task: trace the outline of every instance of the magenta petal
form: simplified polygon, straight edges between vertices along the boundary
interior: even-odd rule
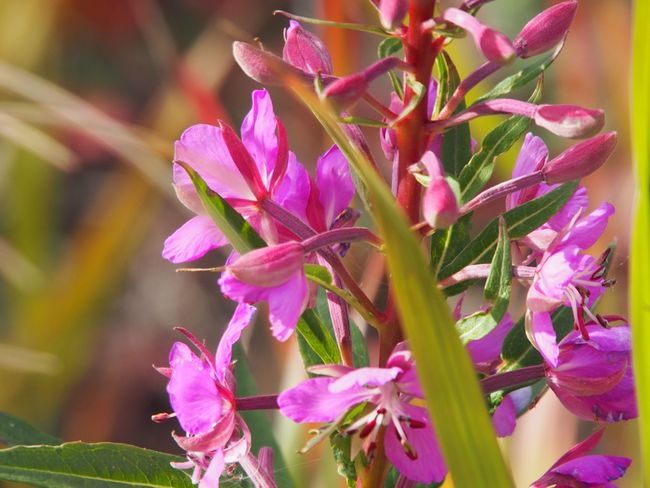
[[[536,170],[541,168],[548,158],[548,149],[542,139],[536,136],[531,133],[527,133],[519,153],[513,169],[512,176],[514,178],[530,174]],[[514,192],[507,197],[506,202],[506,208],[511,209],[524,202],[520,202],[520,192]]]
[[[300,317],[305,310],[309,300],[309,291],[307,281],[303,271],[301,269],[290,279],[282,285],[268,289],[267,300],[269,304],[269,318],[271,325],[271,330],[274,337],[280,341],[285,341],[290,337],[294,330]]]
[[[553,327],[550,314],[546,312],[540,312],[538,313],[532,313],[531,323],[532,327],[531,331],[534,342],[538,350],[546,362],[553,367],[558,366],[559,349],[555,331]]]
[[[340,213],[349,206],[354,195],[355,190],[347,161],[337,146],[333,145],[319,158],[316,170],[320,201],[323,207],[325,214],[326,227],[329,228]]]
[[[466,347],[474,363],[479,365],[484,364],[489,364],[499,359],[503,342],[505,337],[514,325],[509,314],[506,313],[501,321],[492,331],[482,338],[477,340],[471,341],[467,343]]]
[[[588,455],[567,462],[551,469],[551,472],[570,477],[583,483],[594,484],[604,483],[621,478],[631,463],[630,459],[616,456],[598,455]]]
[[[389,368],[365,367],[354,370],[335,380],[329,387],[331,393],[338,393],[357,388],[364,387],[375,387],[383,385],[395,379],[403,370],[397,367]]]
[[[248,151],[255,161],[265,186],[268,188],[275,163],[278,149],[277,128],[277,123],[270,95],[265,89],[252,91],[252,105],[251,109],[244,119],[241,126],[241,138]]]
[[[166,259],[173,263],[182,263],[192,261],[200,258],[210,251],[228,244],[228,240],[222,233],[210,217],[204,215],[200,215],[190,219],[165,240],[163,248],[162,256]]]
[[[516,426],[517,412],[515,404],[510,396],[508,395],[503,400],[499,406],[495,410],[492,416],[492,421],[497,437],[505,437],[510,435],[513,433]]]
[[[384,444],[386,456],[400,473],[409,479],[426,484],[443,480],[447,472],[445,464],[427,413],[423,408],[402,404],[406,414],[413,419],[426,423],[426,428],[412,428],[402,423],[408,441],[414,449],[417,455],[416,459],[411,459],[400,444],[394,424],[389,424],[384,439]]]
[[[256,310],[255,307],[243,303],[239,303],[224,333],[221,338],[216,352],[215,363],[215,368],[218,380],[223,383],[225,380],[225,373],[229,369],[232,356],[232,349],[234,345],[239,339],[244,328],[248,326]]]
[[[222,413],[222,400],[214,380],[210,366],[195,355],[186,344],[178,342],[173,345],[170,354],[169,361],[172,372],[167,388],[171,405],[183,429],[190,435],[194,435],[210,431],[220,418]]]
[[[181,136],[180,140],[175,142],[175,154],[174,159],[182,161],[190,165],[206,182],[209,187],[224,198],[232,197],[250,199],[254,198],[251,191],[235,165],[223,139],[222,130],[218,127],[205,124],[197,124],[186,129]],[[192,184],[189,177],[184,169],[176,163],[173,168],[173,176],[174,184],[187,186]]]
[[[310,189],[309,175],[303,166],[297,159],[293,152],[289,152],[287,167],[285,174],[278,184],[273,190],[273,200],[281,206],[306,222],[306,205],[309,197]]]
[[[584,250],[592,246],[600,237],[603,233],[607,225],[610,216],[615,212],[615,208],[610,203],[604,202],[595,210],[585,217],[578,220],[576,224],[562,238],[559,245],[563,246],[574,245]]]
[[[372,395],[366,388],[360,388],[339,393],[331,393],[328,388],[335,380],[331,378],[314,378],[304,381],[296,386],[281,393],[278,398],[278,404],[282,414],[295,422],[331,422],[336,420],[353,406],[366,400]]]
[[[219,479],[225,468],[225,463],[223,451],[220,449],[212,453],[212,459],[199,484],[199,488],[213,488],[219,486]]]
[[[565,205],[553,216],[548,220],[547,225],[557,232],[565,228],[576,214],[585,210],[590,205],[586,188],[580,185]],[[539,186],[546,187],[546,185],[541,185]],[[550,191],[551,187],[547,187]],[[537,196],[541,196],[539,192]]]
[[[565,289],[571,281],[580,265],[581,259],[580,250],[576,245],[562,248],[555,252],[547,253],[538,267],[533,283],[527,294],[527,307],[536,312],[547,312],[551,311],[564,302]]]

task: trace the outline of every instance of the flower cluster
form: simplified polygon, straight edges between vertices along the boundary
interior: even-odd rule
[[[527,102],[505,97],[518,86],[515,77],[466,108],[464,96],[480,82],[516,60],[550,52],[550,58],[535,66],[539,76],[559,53],[577,8],[576,0],[560,2],[529,21],[513,41],[476,18],[483,1],[468,1],[435,15],[435,0],[374,0],[380,26],[358,26],[398,42],[404,55],[384,57],[358,72],[341,77],[333,73],[332,60],[324,42],[291,16],[281,57],[257,46],[236,41],[232,52],[245,74],[265,85],[299,83],[309,87],[338,118],[347,136],[378,170],[388,165],[392,192],[418,239],[433,241],[431,269],[447,296],[459,295],[454,312],[460,336],[481,384],[496,436],[508,436],[515,430],[517,418],[532,408],[547,385],[570,411],[583,420],[612,423],[637,416],[630,356],[630,326],[622,316],[597,313],[598,300],[615,281],[607,277],[613,249],[591,256],[615,208],[609,203],[591,206],[586,189],[576,181],[602,166],[615,148],[616,132],[598,134],[604,126],[604,111],[569,105],[538,104],[539,87]],[[364,242],[382,251],[382,241],[370,228],[357,226],[361,212],[350,207],[355,196],[366,203],[341,146],[331,145],[316,162],[313,177],[289,148],[287,136],[267,90],[253,91],[251,110],[244,119],[239,136],[227,125],[195,125],[186,130],[175,145],[173,184],[180,201],[196,215],[165,240],[163,256],[173,263],[190,262],[231,243],[233,250],[218,271],[220,292],[238,305],[214,356],[190,333],[182,329],[199,354],[181,342],[172,346],[168,368],[158,368],[167,378],[172,414],[158,414],[156,420],[176,416],[186,435],[172,435],[189,459],[176,468],[194,468],[192,482],[217,487],[220,476],[238,464],[259,487],[276,486],[266,450],[255,456],[250,452],[252,434],[238,412],[247,409],[277,409],[294,422],[318,424],[318,434],[308,445],[327,438],[348,442],[346,476],[367,486],[382,486],[387,461],[398,472],[400,486],[444,481],[448,471],[426,403],[445,400],[426,397],[419,379],[424,374],[446,374],[419,371],[390,292],[386,303],[366,293],[342,260],[352,243]],[[300,322],[311,328],[305,365],[311,377],[278,395],[238,397],[231,364],[232,347],[263,301],[274,338],[289,341]],[[601,430],[558,460],[533,486],[607,486],[625,472],[630,459],[584,454],[597,444]],[[462,32],[472,39],[486,62],[453,86],[447,74],[455,69],[445,47]],[[351,334],[350,308],[379,332],[379,364],[365,365],[356,351],[368,347]],[[524,137],[511,179],[488,187],[496,157]],[[468,231],[473,211],[499,198],[504,204],[497,221],[472,240]],[[510,117],[479,143],[470,137],[468,120],[503,113]],[[531,124],[559,137],[583,140],[552,158],[542,138],[526,131]],[[487,279],[484,306],[478,312],[462,315],[463,298],[477,280]],[[511,320],[511,283],[526,288],[525,312],[518,322]],[[386,164],[376,160],[362,130],[361,126],[377,127]],[[394,91],[380,98],[369,93],[374,81],[385,76],[392,78]],[[349,112],[362,102],[378,112],[376,120],[361,119]],[[486,239],[498,225],[505,246]],[[511,266],[497,266],[503,252]],[[328,308],[315,306],[320,292]],[[506,283],[496,292],[490,289],[495,282]],[[395,70],[403,71],[401,84]]]

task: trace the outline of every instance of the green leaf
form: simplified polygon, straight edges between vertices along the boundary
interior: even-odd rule
[[[385,128],[389,125],[385,122],[373,119],[355,116],[341,116],[341,121],[347,124],[354,124],[360,126],[370,127],[375,128]]]
[[[470,238],[471,218],[473,214],[471,212],[461,217],[454,225],[444,229],[436,230],[431,238],[431,259],[430,263],[431,267],[434,271],[434,275],[438,274],[439,270],[453,260],[462,249],[465,243],[469,242]]]
[[[297,330],[311,350],[317,355],[324,364],[340,363],[341,359],[337,344],[326,326],[312,309],[309,309],[304,312],[297,325]]]
[[[493,303],[489,310],[475,313],[458,321],[456,325],[461,341],[465,344],[470,341],[480,339],[493,330],[503,318],[507,310],[510,298],[512,277],[512,263],[510,251],[510,241],[508,237],[505,220],[500,218],[498,224],[498,242],[491,265],[490,273],[485,283],[485,298]]]
[[[458,176],[463,168],[468,162],[472,156],[471,145],[471,137],[469,123],[465,123],[453,127],[446,131],[442,135],[442,149],[441,158],[446,175]],[[439,82],[438,86],[439,94],[436,101],[436,113],[441,109],[460,83],[460,78],[457,70],[451,59],[444,50],[441,56],[437,56],[435,65],[438,71],[439,77]],[[464,100],[458,106],[455,113],[464,110],[466,107]]]
[[[504,213],[503,217],[507,225],[507,231],[510,239],[514,240],[522,238],[540,226],[561,209],[573,194],[579,182],[570,182],[564,184],[548,193]],[[489,262],[493,255],[498,239],[498,219],[494,219],[457,255],[455,259],[441,270],[439,274],[440,279],[446,278],[459,271],[469,264]]]
[[[19,445],[57,445],[63,443],[60,439],[45,433],[37,429],[31,425],[15,416],[4,412],[0,412],[0,443],[9,447]]]
[[[254,249],[266,246],[266,244],[255,231],[251,226],[228,202],[215,192],[210,189],[198,173],[191,168],[187,163],[180,161],[174,161],[182,167],[183,167],[190,177],[205,209],[208,214],[227,238],[233,247],[238,253],[242,254]]]
[[[390,37],[383,40],[378,47],[378,55],[380,59],[399,54],[402,49],[402,41],[398,38],[394,37]],[[388,73],[393,89],[398,95],[400,99],[404,98],[403,88],[399,76],[392,70],[388,72]]]
[[[500,124],[485,136],[480,149],[471,158],[459,175],[459,180],[461,188],[461,202],[465,203],[478,194],[483,187],[489,180],[492,175],[496,158],[511,148],[518,139],[524,135],[530,124],[530,119],[522,116],[512,116]],[[541,83],[539,83],[529,99],[530,103],[536,103],[541,96]]]
[[[650,186],[650,89],[650,32],[647,27],[650,22],[650,3],[644,0],[635,0],[634,5],[632,94],[632,105],[631,138],[636,177],[636,202],[630,256],[630,304],[633,346],[633,354],[637,400],[639,409],[641,446],[645,484],[650,484],[650,304],[650,288],[647,283],[650,272]]]
[[[405,217],[396,204],[390,190],[362,153],[339,127],[334,113],[330,107],[321,103],[299,79],[286,75],[284,82],[311,110],[366,185],[373,215],[385,244],[385,250],[394,288],[397,309],[417,363],[418,376],[427,401],[427,408],[436,427],[438,439],[445,459],[456,485],[476,488],[497,486],[505,488],[513,486],[513,481],[501,455],[473,366],[454,329],[454,323],[444,297],[440,291],[423,254],[419,241],[411,231]]]
[[[131,487],[136,488],[193,487],[189,475],[170,466],[170,461],[183,461],[184,458],[124,444],[101,443],[91,444],[75,442],[54,446],[19,446],[0,450],[0,479],[50,488],[104,488]]]
[[[413,95],[410,99],[407,105],[403,108],[398,117],[394,119],[391,123],[393,126],[401,121],[411,114],[426,94],[426,88],[422,84],[418,82],[412,77],[407,77],[406,83],[410,87],[413,92]]]
[[[554,53],[538,62],[529,66],[518,72],[506,78],[500,82],[491,90],[474,101],[473,105],[497,98],[503,97],[518,89],[522,88],[538,78],[553,62],[559,54],[562,46],[560,46]]]

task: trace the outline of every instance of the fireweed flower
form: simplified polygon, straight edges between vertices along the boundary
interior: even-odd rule
[[[616,488],[611,482],[622,477],[631,463],[629,458],[605,455],[589,455],[588,453],[596,446],[603,434],[603,429],[601,429],[571,449],[556,461],[543,476],[531,484],[529,488],[573,487]]]
[[[627,324],[606,329],[599,324],[585,325],[589,339],[585,339],[579,331],[572,331],[560,342],[557,366],[545,365],[545,372],[549,385],[567,409],[584,420],[611,422],[635,418],[638,416],[632,374],[630,329]]]
[[[526,317],[526,329],[529,336],[547,362],[552,366],[557,366],[559,352],[550,314],[554,310],[563,304],[569,307],[573,310],[575,328],[579,330],[586,340],[590,337],[585,325],[584,314],[597,323],[601,321],[589,310],[595,300],[612,283],[604,278],[604,263],[608,253],[597,259],[581,252],[592,246],[604,232],[608,219],[614,212],[614,207],[608,203],[603,203],[588,216],[578,219],[574,218],[567,228],[557,235],[542,257],[536,269],[532,284],[527,295],[527,306],[529,310]]]
[[[206,182],[209,188],[223,197],[253,225],[266,241],[272,243],[282,240],[283,229],[276,225],[272,219],[259,210],[258,203],[262,198],[271,198],[278,204],[293,213],[304,218],[305,205],[308,195],[308,174],[287,146],[286,136],[279,120],[275,115],[270,97],[266,90],[255,90],[252,95],[252,108],[241,124],[241,141],[228,126],[223,124],[219,127],[203,124],[194,125],[185,131],[175,145],[175,159],[189,164]],[[212,250],[227,244],[227,239],[205,212],[192,183],[184,169],[176,163],[173,169],[174,188],[180,201],[196,214],[165,241],[162,256],[175,264],[195,260]]]
[[[215,488],[227,464],[245,461],[250,449],[250,431],[235,409],[235,381],[231,371],[232,347],[251,320],[256,309],[241,303],[237,308],[221,340],[214,356],[195,338],[188,331],[183,331],[200,352],[198,356],[184,343],[178,342],[173,345],[169,357],[169,368],[159,368],[160,372],[169,378],[167,389],[174,414],[154,416],[158,420],[175,416],[185,432],[184,436],[171,433],[174,439],[180,447],[186,451],[188,462],[172,464],[179,469],[193,469],[192,482],[203,488]]]
[[[422,399],[423,395],[417,382],[414,362],[411,354],[402,343],[395,347],[384,368],[370,367],[356,369],[339,365],[329,365],[314,367],[312,372],[330,376],[309,379],[281,394],[278,399],[281,413],[295,422],[341,422],[346,413],[355,406],[367,402],[368,406],[362,416],[343,428],[347,434],[359,436],[363,441],[366,454],[371,458],[376,448],[376,439],[381,427],[386,427],[384,445],[386,455],[401,474],[409,479],[424,483],[442,480],[447,471],[435,437],[434,430],[426,409],[414,404],[414,400]]]
[[[285,42],[283,50],[283,59],[287,62],[295,67],[300,69],[307,73],[314,74],[320,73],[327,74],[332,74],[332,62],[330,54],[322,40],[314,34],[306,30],[296,21],[290,19],[290,26],[285,30],[284,34]]]

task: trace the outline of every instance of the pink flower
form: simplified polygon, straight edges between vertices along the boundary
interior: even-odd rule
[[[270,97],[266,90],[256,90],[252,96],[252,108],[242,123],[240,140],[228,126],[194,125],[185,131],[175,146],[175,159],[189,164],[206,182],[210,188],[224,198],[251,223],[267,242],[278,242],[281,238],[282,229],[275,225],[272,219],[260,211],[257,203],[264,198],[270,198],[286,209],[303,218],[308,194],[308,174],[287,146],[286,136],[279,120],[275,115]],[[175,264],[195,260],[212,250],[225,245],[229,242],[210,218],[206,214],[190,179],[182,167],[175,164],[173,170],[174,187],[180,201],[196,214],[165,241],[163,256]]]
[[[174,414],[154,416],[158,420],[176,416],[186,435],[171,434],[179,446],[186,451],[188,462],[172,464],[179,469],[194,469],[192,481],[201,488],[211,488],[216,486],[226,465],[237,462],[249,454],[250,446],[250,431],[235,410],[235,382],[231,370],[232,347],[252,318],[255,308],[241,303],[237,308],[221,340],[214,356],[189,331],[181,330],[201,353],[197,356],[186,344],[178,342],[173,345],[169,357],[169,368],[159,368],[160,372],[169,378],[167,389]]]
[[[290,27],[284,31],[285,43],[283,50],[283,59],[290,64],[310,74],[322,73],[327,75],[332,74],[332,62],[330,54],[327,48],[321,39],[314,34],[306,30],[296,21],[290,19]]]
[[[370,412],[352,420],[345,428],[348,435],[358,435],[363,441],[366,454],[371,458],[376,447],[376,438],[381,427],[385,427],[384,446],[386,455],[401,474],[412,480],[425,483],[442,480],[447,471],[435,437],[433,426],[425,409],[415,404],[414,400],[423,398],[416,376],[415,366],[411,355],[403,343],[397,346],[388,360],[385,368],[369,367],[357,369],[339,365],[326,365],[313,368],[311,372],[330,376],[309,379],[281,394],[277,400],[282,414],[296,422],[341,422],[349,410],[355,406],[367,402]]]
[[[546,365],[546,375],[550,386],[567,409],[584,420],[612,422],[631,419],[638,416],[632,372],[630,328],[627,324],[610,328],[605,328],[598,324],[586,325],[589,337],[585,339],[579,331],[573,331],[560,342],[557,366]]]
[[[592,488],[615,488],[611,481],[621,478],[631,463],[630,459],[616,456],[600,455],[587,455],[595,446],[602,436],[603,430],[601,429],[574,447],[557,460],[543,476],[531,484],[530,488],[573,487]]]

